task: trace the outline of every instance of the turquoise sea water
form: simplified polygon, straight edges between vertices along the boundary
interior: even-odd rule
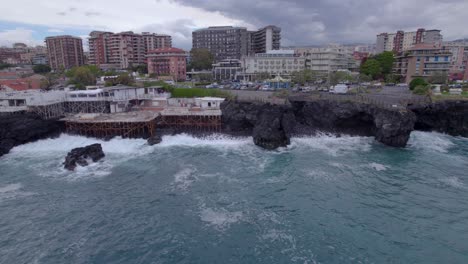
[[[250,138],[230,138],[219,136],[200,139],[185,135],[165,137],[161,145],[149,147],[144,140],[114,139],[108,142],[66,135],[17,147],[0,160],[0,263],[468,263],[468,140],[435,133],[414,132],[407,149],[393,149],[377,143],[371,138],[322,136],[293,139],[290,147],[272,152],[267,152],[255,146]],[[102,143],[106,156],[102,162],[72,173],[63,170],[61,165],[68,150],[96,142]]]

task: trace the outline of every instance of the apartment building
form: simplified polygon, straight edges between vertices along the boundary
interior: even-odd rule
[[[182,49],[167,47],[169,48],[162,48],[153,50],[149,52],[147,56],[148,70],[148,74],[154,74],[158,77],[165,76],[171,76],[173,80],[178,81],[182,81],[186,80],[186,52]]]
[[[257,53],[264,53],[272,50],[276,50],[280,49],[281,33],[281,28],[272,25],[270,25],[255,31],[249,31],[244,27],[235,27],[229,26],[215,27],[211,27],[197,30],[192,33],[193,48],[208,49],[213,55],[218,62],[222,60],[231,59],[240,59],[242,56],[253,55]]]
[[[131,31],[118,33],[98,31],[91,32],[88,40],[89,42],[89,64],[96,65],[104,69],[126,69],[135,65],[146,64],[146,57],[149,51],[152,50],[162,48],[167,48],[172,46],[172,40],[171,36],[145,32],[142,34],[138,34]]]
[[[376,54],[381,53],[385,51],[392,51],[397,53],[411,49],[414,45],[422,43],[430,44],[439,43],[441,42],[443,38],[441,34],[441,30],[434,29],[432,30],[426,30],[422,28],[416,31],[412,32],[397,31],[396,33],[382,33],[377,35],[376,48]]]
[[[80,66],[84,64],[83,47],[81,38],[68,35],[63,35],[61,36],[47,37],[45,41],[47,49],[49,65],[54,70],[69,69],[76,66]]]
[[[444,42],[442,46],[452,54],[451,63],[449,72],[450,74],[450,79],[455,80],[468,80],[468,41],[454,41],[450,42]]]
[[[160,34],[145,32],[142,33],[146,51],[148,52],[155,49],[168,48],[172,47],[172,37],[169,35]]]
[[[447,49],[437,44],[430,44],[420,43],[411,48],[401,56],[397,56],[394,67],[394,74],[401,76],[408,84],[413,78],[420,77],[427,79],[436,73],[447,73],[448,75],[451,65],[452,53]]]

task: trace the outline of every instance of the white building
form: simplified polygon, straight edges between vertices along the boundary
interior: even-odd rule
[[[353,71],[357,69],[359,65],[358,64],[359,62],[354,59],[353,55],[354,47],[349,47],[336,44],[330,44],[325,47],[307,47],[293,48],[296,54],[306,58],[306,68],[318,73],[325,74],[336,71],[341,70],[346,70]]]
[[[242,66],[246,75],[253,75],[261,73],[267,73],[273,76],[278,75],[288,76],[295,72],[304,70],[306,65],[306,59],[295,54],[294,50],[272,50],[265,53],[254,54],[256,56],[247,56],[242,58]]]

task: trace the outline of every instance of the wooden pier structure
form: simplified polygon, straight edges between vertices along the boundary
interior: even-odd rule
[[[152,112],[133,112],[113,114],[83,114],[61,119],[65,122],[66,132],[70,134],[74,134],[99,138],[105,138],[119,136],[126,138],[147,138],[153,136],[156,131],[156,119],[159,114]]]
[[[146,138],[154,136],[157,132],[157,128],[166,129],[172,129],[178,132],[220,132],[222,128],[221,113],[219,109],[208,110],[194,109],[179,107],[168,107],[161,111],[139,111],[108,114],[101,113],[91,114],[80,114],[60,119],[65,122],[66,133],[99,138],[106,138],[118,136],[125,138]]]

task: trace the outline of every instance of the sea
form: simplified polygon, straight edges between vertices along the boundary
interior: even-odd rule
[[[251,138],[216,135],[199,138],[184,134],[164,137],[161,144],[149,147],[145,140],[116,138],[109,141],[63,134],[59,137],[18,146],[0,159],[0,263],[10,264],[25,263],[223,263],[444,263],[468,263],[468,139],[430,132],[413,132],[407,148],[402,149],[387,147],[368,137],[337,136],[326,134],[292,139],[290,146],[274,151],[266,151],[254,145]],[[62,164],[68,151],[93,143],[101,143],[106,156],[99,162],[72,172],[66,171]]]

